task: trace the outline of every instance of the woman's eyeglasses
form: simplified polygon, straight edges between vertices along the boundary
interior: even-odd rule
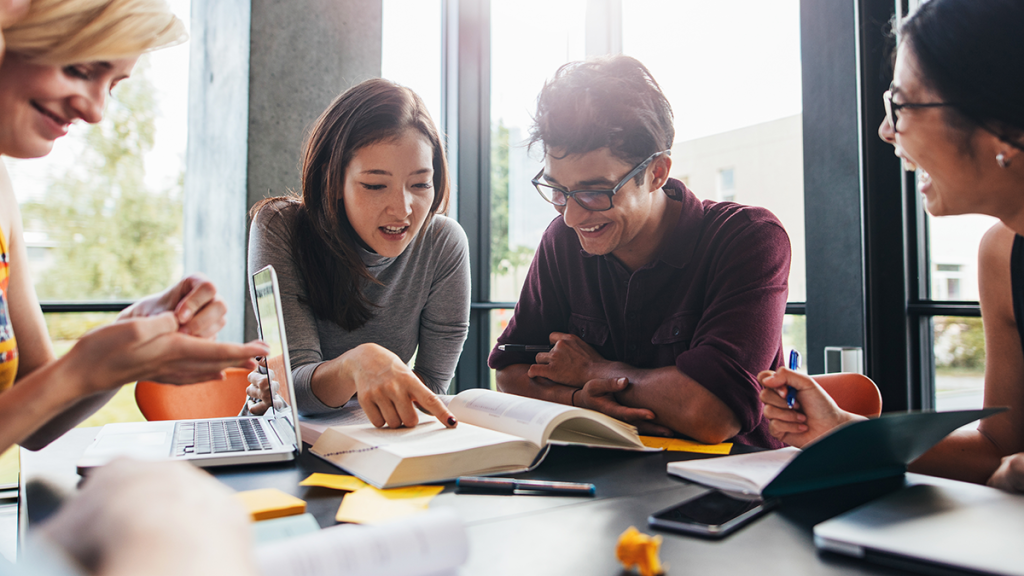
[[[886,113],[886,118],[895,133],[899,133],[897,125],[899,118],[899,114],[900,110],[905,109],[930,108],[956,106],[955,104],[943,102],[927,103],[912,103],[908,102],[902,103],[894,103],[892,99],[893,93],[892,85],[890,85],[890,89],[884,92],[883,96],[883,100]]]

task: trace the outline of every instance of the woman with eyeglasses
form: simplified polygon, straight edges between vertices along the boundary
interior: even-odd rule
[[[957,430],[910,466],[913,471],[987,484],[1013,491],[1024,491],[1024,242],[1024,41],[1024,4],[1018,0],[930,0],[901,24],[892,87],[883,96],[886,116],[877,133],[891,145],[908,170],[916,170],[919,188],[928,211],[935,216],[975,213],[991,215],[1000,220],[984,236],[979,251],[979,285],[986,344],[985,406],[1010,406],[1010,411],[984,419],[975,430]],[[772,434],[791,445],[802,446],[839,425],[861,418],[840,409],[812,379],[784,369],[758,375],[765,388],[761,395]],[[798,390],[796,409],[788,409],[784,395],[788,384]]]
[[[456,419],[435,395],[446,393],[469,329],[469,256],[467,236],[455,221],[445,217],[449,193],[448,170],[440,135],[418,94],[384,79],[371,79],[343,92],[316,121],[305,147],[301,195],[269,199],[253,208],[248,264],[252,273],[271,263],[279,276],[298,410],[305,415],[328,413],[355,397],[374,426],[414,426],[418,421],[416,404],[452,428]],[[253,371],[249,393],[256,402],[249,410],[259,414],[272,401],[267,377]]]

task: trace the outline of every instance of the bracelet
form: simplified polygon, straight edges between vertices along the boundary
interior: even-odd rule
[[[581,390],[580,388],[576,388],[572,393],[570,400],[571,405],[575,407],[578,406],[575,404],[574,397],[575,399],[575,394]]]

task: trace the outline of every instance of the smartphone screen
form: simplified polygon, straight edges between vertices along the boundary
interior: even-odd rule
[[[767,503],[759,498],[751,499],[737,497],[718,491],[711,491],[703,495],[651,515],[647,521],[653,527],[715,537],[724,536],[770,508],[771,500]]]

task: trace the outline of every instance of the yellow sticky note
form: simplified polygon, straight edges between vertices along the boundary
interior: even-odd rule
[[[321,473],[314,473],[301,482],[299,486],[314,486],[337,490],[352,492],[368,486],[365,482],[353,476]]]
[[[428,508],[430,500],[443,490],[445,486],[415,486],[383,490],[378,490],[370,485],[345,495],[336,516],[337,522],[349,522],[370,524],[383,522],[393,519],[413,515],[424,511]]]
[[[300,514],[304,513],[306,509],[306,502],[296,497],[273,488],[240,492],[235,495],[249,512],[254,521],[264,520]]]
[[[676,451],[709,454],[730,454],[733,443],[723,443],[711,445],[678,438],[669,438],[645,436],[640,436],[641,441],[646,447],[655,448],[661,448],[667,451]]]

